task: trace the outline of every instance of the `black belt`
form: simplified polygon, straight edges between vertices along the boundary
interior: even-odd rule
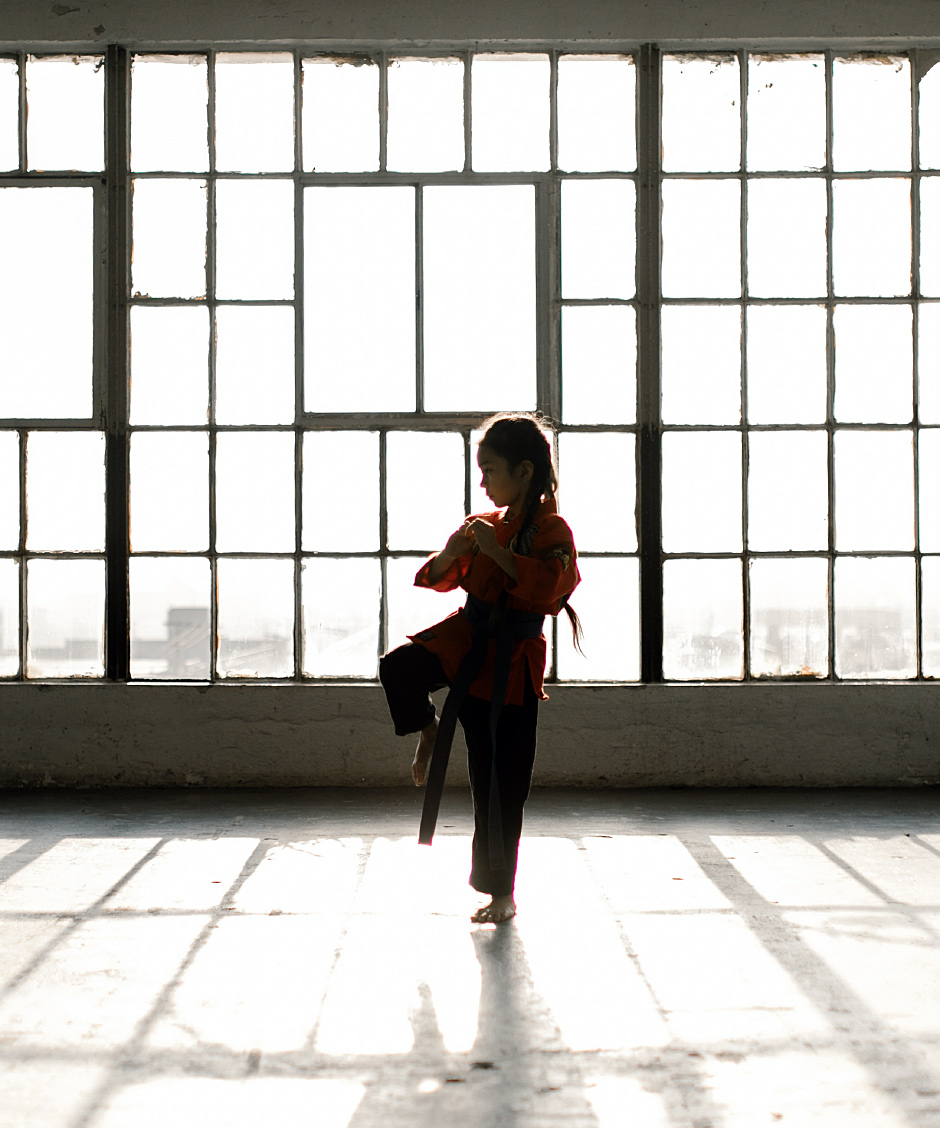
[[[496,760],[496,735],[499,718],[507,691],[514,641],[541,637],[544,615],[505,607],[505,597],[495,606],[468,594],[463,611],[473,627],[472,647],[462,661],[443,706],[431,757],[418,840],[422,844],[431,844],[442,795],[448,761],[460,708],[485,659],[489,640],[496,638],[496,652],[489,722],[491,757],[489,800],[489,845],[490,863],[494,870],[506,869],[503,841]]]

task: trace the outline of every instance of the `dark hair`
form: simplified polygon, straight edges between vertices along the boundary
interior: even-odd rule
[[[511,472],[524,461],[532,462],[533,474],[524,503],[522,522],[516,543],[523,556],[529,552],[534,531],[532,520],[543,498],[553,498],[559,484],[552,460],[552,447],[544,431],[554,432],[554,427],[548,419],[530,413],[498,414],[483,423],[483,434],[478,446],[484,446],[506,461]],[[564,599],[563,607],[571,623],[574,644],[581,652],[582,630],[578,615]]]

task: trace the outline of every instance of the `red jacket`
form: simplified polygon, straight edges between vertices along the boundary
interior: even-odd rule
[[[503,589],[508,593],[508,608],[556,616],[562,608],[562,599],[572,592],[580,580],[572,534],[567,524],[558,514],[554,500],[543,501],[532,519],[536,530],[530,555],[515,555],[517,578],[515,583],[498,564],[476,547],[455,560],[443,575],[433,584],[429,579],[430,557],[415,576],[415,585],[444,592],[460,587],[486,603],[495,603]],[[462,610],[458,610],[444,620],[408,638],[439,656],[447,679],[453,682],[461,661],[472,646],[473,630]],[[516,705],[522,704],[527,666],[534,690],[544,700],[543,681],[546,658],[546,640],[542,637],[515,641],[505,702]],[[492,698],[495,640],[491,640],[483,666],[468,691],[471,695],[488,700]],[[513,549],[513,538],[520,532],[521,516],[506,522],[504,511],[479,515],[495,526],[497,544]]]

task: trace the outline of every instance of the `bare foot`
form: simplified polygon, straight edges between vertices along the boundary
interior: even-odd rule
[[[438,720],[436,717],[420,734],[412,766],[412,775],[415,786],[420,787],[425,781],[427,767],[430,761],[438,728]]]
[[[507,921],[516,914],[516,904],[511,896],[493,896],[490,903],[478,909],[471,917],[471,921],[483,923],[495,923]]]

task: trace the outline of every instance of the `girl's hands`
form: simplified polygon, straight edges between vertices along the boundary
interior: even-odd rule
[[[471,550],[473,543],[473,539],[468,532],[471,523],[468,518],[455,532],[451,534],[442,552],[446,556],[453,558],[459,557]]]
[[[492,557],[498,548],[494,525],[482,518],[477,518],[465,524],[471,538],[475,540],[481,552]]]

